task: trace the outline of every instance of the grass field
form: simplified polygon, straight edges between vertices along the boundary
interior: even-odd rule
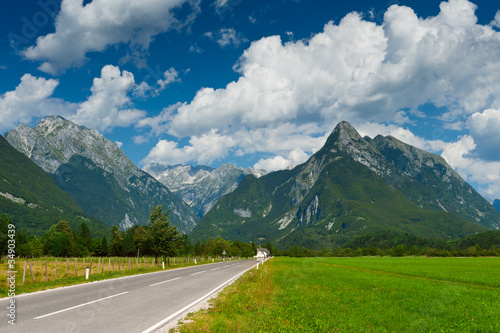
[[[164,269],[161,262],[154,263],[154,258],[141,257],[140,259],[119,257],[92,258],[92,266],[90,263],[91,258],[60,258],[49,257],[43,258],[27,259],[26,272],[24,272],[25,259],[16,259],[15,270],[15,295],[25,293],[94,281],[157,271]],[[8,296],[9,289],[7,284],[8,268],[7,259],[4,259],[4,263],[0,264],[0,278],[2,282],[0,285],[0,298]],[[165,269],[169,269],[195,265],[194,258],[171,258],[170,266],[165,262]],[[221,260],[218,258],[207,258],[197,258],[197,264],[202,264]],[[88,281],[85,276],[85,267],[90,267],[90,273]],[[33,279],[30,271],[29,262],[31,262],[31,270],[33,273]],[[75,259],[76,261],[76,275],[75,272]]]
[[[207,332],[500,332],[500,258],[416,258],[363,257],[359,258],[275,258],[269,261],[258,270],[252,270],[236,283],[226,289],[213,303],[213,307],[190,316],[191,321],[178,328],[182,332],[202,331]]]

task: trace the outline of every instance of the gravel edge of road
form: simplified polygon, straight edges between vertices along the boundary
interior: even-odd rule
[[[186,310],[160,328],[153,332],[156,333],[169,333],[171,329],[176,330],[173,332],[178,332],[177,328],[182,324],[180,323],[186,321],[186,317],[191,313],[197,312],[203,310],[208,309],[212,306],[210,301],[218,296],[218,294],[238,280],[244,274],[249,271],[257,265],[257,264],[252,267],[239,276],[228,283],[223,287],[217,291],[208,296],[204,299],[190,308]]]

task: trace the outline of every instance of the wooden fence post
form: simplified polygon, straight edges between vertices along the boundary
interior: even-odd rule
[[[23,279],[23,284],[25,283],[25,279],[27,264],[26,260],[24,263]]]
[[[67,272],[67,278],[69,278],[69,258],[67,258],[67,269],[66,274]]]
[[[55,278],[58,279],[57,264],[57,259],[55,259]]]
[[[97,272],[98,273],[99,273],[101,261],[101,258],[99,257],[98,265]]]
[[[85,277],[86,271],[85,258],[82,258],[83,262],[83,274]]]
[[[89,272],[89,276],[91,274],[92,264],[92,259],[94,258],[91,257],[90,261]]]
[[[75,277],[77,277],[77,258],[74,258],[74,263],[75,273]]]
[[[33,273],[31,262],[30,260],[29,262],[30,270],[31,278],[32,276],[32,280],[34,283],[35,279]]]

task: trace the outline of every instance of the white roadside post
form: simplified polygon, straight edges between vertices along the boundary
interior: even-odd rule
[[[224,258],[223,256],[223,261],[225,261],[225,259],[226,251],[224,250],[222,254],[223,254]]]
[[[163,269],[165,269],[165,262],[163,260],[162,265]]]
[[[90,279],[89,278],[89,271],[90,271],[88,266],[87,268],[86,266],[86,280]]]

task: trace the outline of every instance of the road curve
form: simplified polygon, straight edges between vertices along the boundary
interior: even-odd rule
[[[10,298],[0,299],[0,306],[5,314],[0,323],[0,332],[71,332],[100,333],[153,332],[192,306],[213,294],[257,264],[255,260],[241,260],[202,265],[100,281],[16,296],[16,326],[8,325],[7,308]]]

